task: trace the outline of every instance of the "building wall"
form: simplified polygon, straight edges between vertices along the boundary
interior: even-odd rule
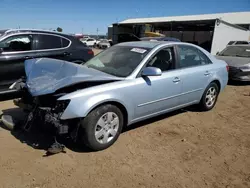
[[[113,25],[112,27],[108,27],[108,39],[112,39],[113,31]]]

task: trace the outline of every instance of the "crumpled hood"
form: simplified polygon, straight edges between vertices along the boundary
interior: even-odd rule
[[[78,83],[82,82],[91,81],[105,81],[118,80],[122,80],[122,78],[116,77],[88,67],[65,61],[47,58],[41,58],[37,59],[25,60],[26,84],[29,91],[32,96],[37,96],[41,95],[54,93],[58,89]]]
[[[240,67],[246,64],[250,63],[250,58],[245,57],[241,57],[225,56],[214,56],[218,59],[223,60],[230,66],[236,67]]]

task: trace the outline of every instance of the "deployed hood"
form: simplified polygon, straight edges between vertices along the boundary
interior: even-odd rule
[[[245,57],[241,57],[227,56],[214,56],[218,59],[223,60],[230,66],[236,67],[240,67],[249,63],[250,63],[250,58]]]
[[[25,60],[26,84],[28,89],[32,96],[36,96],[53,93],[57,90],[61,88],[83,82],[92,81],[104,81],[121,80],[125,78],[116,77],[88,67],[65,61],[47,58],[41,58],[39,59]]]

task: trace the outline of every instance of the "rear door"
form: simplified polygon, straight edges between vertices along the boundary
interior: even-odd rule
[[[177,69],[179,70],[180,76],[179,76],[182,81],[182,91],[180,97],[180,101],[181,105],[187,105],[199,102],[200,99],[209,81],[213,75],[215,70],[213,70],[213,65],[211,61],[202,51],[195,47],[188,45],[177,45],[178,53],[178,65]]]
[[[24,61],[31,58],[35,55],[34,48],[33,35],[31,34],[14,34],[0,41],[0,48],[2,48],[2,52],[0,52],[0,90],[5,90],[14,82],[19,79],[23,76],[25,76],[24,65]]]
[[[35,46],[36,51],[35,58],[45,57],[50,58],[66,60],[70,59],[71,52],[70,54],[69,49],[70,42],[69,40],[63,37],[57,35],[51,34],[44,34],[40,33],[42,34],[37,34],[34,36]]]

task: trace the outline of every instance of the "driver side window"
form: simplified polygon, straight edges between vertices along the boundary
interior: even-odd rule
[[[13,35],[15,36],[11,36],[4,40],[0,42],[0,48],[2,48],[4,52],[8,52],[25,51],[31,51],[32,49],[32,36],[30,35]]]
[[[162,72],[168,71],[169,70],[174,69],[175,61],[174,51],[173,47],[167,47],[169,48],[165,48],[156,53],[150,60],[147,65],[147,67],[155,67],[161,69]]]

